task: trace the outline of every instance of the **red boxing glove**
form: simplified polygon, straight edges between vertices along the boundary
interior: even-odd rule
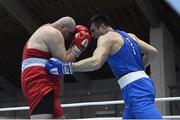
[[[89,32],[88,28],[82,25],[77,25],[75,31],[75,33],[77,33],[81,31]]]
[[[85,50],[90,43],[91,39],[90,34],[89,33],[84,31],[81,31],[79,32],[74,35],[74,39],[72,45],[72,47],[71,47],[74,52],[75,52],[77,57],[80,57],[78,56],[82,53],[81,52]]]

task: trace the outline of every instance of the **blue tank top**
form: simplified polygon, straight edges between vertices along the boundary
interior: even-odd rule
[[[144,70],[144,66],[142,60],[141,52],[140,47],[134,39],[129,36],[126,32],[117,30],[113,30],[114,32],[118,32],[122,37],[124,42],[122,46],[119,50],[119,51],[112,55],[109,55],[108,59],[107,61],[111,68],[115,76],[119,78],[128,73],[141,70]]]

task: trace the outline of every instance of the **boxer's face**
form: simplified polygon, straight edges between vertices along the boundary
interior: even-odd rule
[[[97,39],[102,35],[102,33],[98,27],[97,29],[97,27],[94,23],[90,26],[90,30],[92,38]]]
[[[70,40],[72,38],[73,34],[73,30],[72,30],[68,28],[63,28],[62,34],[63,34],[65,40]]]

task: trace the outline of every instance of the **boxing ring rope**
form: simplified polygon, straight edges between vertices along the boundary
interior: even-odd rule
[[[109,101],[95,102],[90,102],[74,103],[64,104],[60,105],[64,108],[71,107],[77,107],[88,106],[92,106],[105,105],[109,105],[120,104],[124,104],[124,101],[122,100],[117,100],[113,101]],[[15,111],[27,110],[30,108],[27,106],[23,106],[25,107],[12,107],[4,108],[0,108],[0,112]],[[156,98],[155,100],[156,102],[160,102],[175,101],[180,101],[180,97],[166,97],[162,98]],[[179,116],[163,116],[163,118],[180,118],[180,114]],[[106,119],[108,120],[108,118]]]

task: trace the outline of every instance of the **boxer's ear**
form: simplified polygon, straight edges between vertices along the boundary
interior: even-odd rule
[[[60,24],[60,29],[63,29],[64,28],[64,24]]]

